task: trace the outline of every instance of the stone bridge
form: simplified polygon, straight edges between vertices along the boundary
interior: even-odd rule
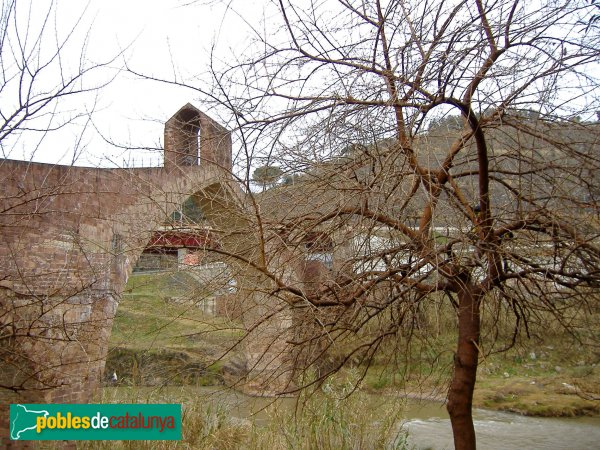
[[[256,238],[248,230],[250,220],[242,191],[231,175],[232,161],[230,132],[188,103],[165,124],[164,168],[110,169],[61,166],[0,159],[0,403],[0,447],[8,446],[8,404],[13,403],[87,403],[102,379],[112,322],[124,287],[135,263],[155,230],[159,229],[184,200],[192,196],[217,231],[225,254],[237,254],[228,264],[237,265],[238,286],[247,303],[255,299],[255,317],[264,313],[265,295],[255,294],[255,288],[263,282],[261,275],[248,271],[248,261],[260,259]],[[246,360],[250,370],[282,365],[282,352],[272,340],[263,345],[257,340],[246,343]],[[284,318],[273,325],[278,331],[287,322]]]

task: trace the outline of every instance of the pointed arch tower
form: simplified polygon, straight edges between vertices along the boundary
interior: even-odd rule
[[[231,171],[232,165],[232,148],[231,133],[225,128],[210,117],[189,103],[187,103],[166,122],[164,134],[164,167],[168,170],[175,167],[196,166],[202,166],[210,164],[214,164],[227,171]]]

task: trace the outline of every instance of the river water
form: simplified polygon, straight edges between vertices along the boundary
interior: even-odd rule
[[[478,449],[487,450],[532,450],[536,449],[553,450],[587,450],[600,449],[600,418],[540,418],[528,417],[516,414],[480,409],[475,409],[474,416]],[[444,405],[437,402],[425,402],[409,401],[406,407],[404,427],[409,433],[408,444],[416,449],[454,449],[450,421]],[[258,398],[250,398],[237,393],[231,393],[230,401],[236,398],[238,417],[243,418],[269,404],[271,400]],[[291,407],[295,404],[293,399],[283,399],[282,405]],[[259,413],[255,416],[259,420],[268,420]],[[373,395],[375,402],[377,397]]]
[[[528,449],[585,450],[600,449],[600,418],[542,418],[526,417],[517,414],[478,409],[474,413],[478,449],[488,450],[517,450]],[[453,449],[451,426],[444,406],[438,404],[412,405],[407,409],[407,420],[404,425],[409,433],[409,443],[420,449]]]
[[[579,418],[538,418],[522,416],[517,414],[479,409],[475,409],[474,416],[478,449],[483,450],[554,450],[600,450],[600,418],[583,417]],[[182,401],[190,395],[199,396],[206,399],[207,403],[225,405],[230,414],[240,419],[248,419],[258,424],[265,423],[271,418],[266,411],[274,402],[278,408],[292,410],[296,405],[296,400],[291,398],[275,400],[266,398],[249,397],[231,389],[212,387],[161,388],[163,400]],[[438,402],[409,400],[405,406],[403,428],[408,431],[408,442],[411,448],[436,450],[453,449],[451,426],[445,406]],[[377,417],[378,406],[381,402],[381,395],[370,395],[363,407],[373,411],[372,417]],[[115,396],[120,388],[108,388]],[[111,398],[105,398],[109,403]]]

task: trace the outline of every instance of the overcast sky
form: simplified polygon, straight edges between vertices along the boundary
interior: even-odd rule
[[[232,61],[232,54],[243,55],[251,39],[253,26],[265,31],[269,39],[273,39],[272,10],[265,10],[271,2],[263,0],[91,0],[87,3],[73,0],[18,0],[18,32],[21,39],[25,37],[28,24],[30,34],[34,36],[48,8],[52,8],[51,23],[41,41],[46,52],[57,48],[53,40],[63,41],[74,25],[78,25],[69,39],[69,45],[63,49],[60,70],[70,65],[76,67],[82,54],[87,64],[105,62],[117,56],[106,69],[85,77],[88,85],[101,84],[114,77],[111,83],[91,94],[61,101],[61,113],[82,113],[93,110],[92,122],[82,116],[74,125],[41,137],[41,133],[29,132],[2,142],[3,157],[53,163],[101,166],[135,166],[160,164],[163,151],[130,151],[131,146],[161,148],[164,122],[189,101],[219,121],[218,112],[203,104],[193,90],[141,79],[124,70],[125,66],[145,75],[187,82],[201,88],[210,89],[210,82],[206,81],[211,49],[223,61]],[[0,91],[0,104],[3,114],[19,99],[11,98],[10,88]],[[2,0],[2,6],[14,0]],[[13,35],[12,46],[19,40]],[[105,142],[101,136],[117,145]],[[19,81],[15,76],[12,87]],[[74,157],[75,147],[79,153]]]
[[[140,79],[124,71],[116,71],[126,62],[132,69],[148,75],[185,80],[200,77],[194,83],[198,85],[209,64],[209,53],[212,46],[216,46],[219,55],[226,58],[232,49],[240,49],[248,41],[247,22],[258,25],[262,16],[262,2],[247,0],[230,2],[229,8],[222,2],[175,0],[92,0],[87,4],[70,0],[57,0],[56,5],[56,27],[65,34],[74,24],[79,23],[77,31],[72,37],[66,56],[76,62],[87,32],[90,35],[84,56],[91,61],[99,62],[123,52],[111,65],[112,69],[95,74],[99,83],[116,76],[112,82],[93,96],[79,97],[72,108],[91,109],[94,104],[93,125],[106,137],[123,146],[161,146],[164,121],[186,103],[190,102],[203,109],[194,91]],[[39,136],[24,136],[10,148],[9,158],[52,163],[70,163],[73,158],[73,148],[85,123],[80,121],[78,126],[67,128],[46,137],[37,148]],[[109,166],[135,163],[138,167],[142,161],[156,165],[161,157],[160,152],[130,152],[117,149],[104,142],[95,132],[91,123],[87,123],[87,129],[79,148],[84,149],[76,164]],[[50,5],[50,0],[35,0],[36,11],[44,11],[43,5]],[[21,0],[18,5],[23,15],[26,9],[20,7]]]

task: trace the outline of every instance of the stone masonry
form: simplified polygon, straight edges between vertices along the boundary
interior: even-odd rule
[[[238,188],[231,180],[231,137],[227,130],[188,103],[165,124],[165,163],[163,168],[113,169],[70,167],[0,159],[0,371],[0,449],[18,444],[8,440],[8,407],[10,403],[88,403],[102,376],[111,327],[121,294],[134,265],[152,234],[184,200],[192,195],[204,203],[215,221],[235,226],[225,220],[231,210],[243,208]]]

